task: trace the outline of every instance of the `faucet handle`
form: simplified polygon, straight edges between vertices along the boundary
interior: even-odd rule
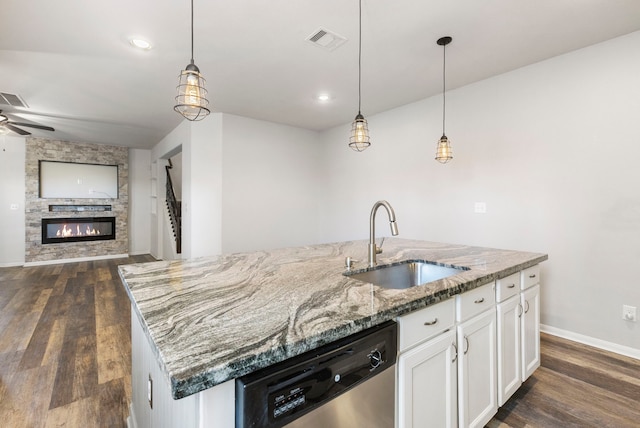
[[[358,261],[358,260],[353,259],[349,256],[345,257],[345,266],[347,271],[351,270],[351,267],[352,269],[354,263]]]
[[[381,241],[381,242],[380,246],[375,245],[377,246],[375,248],[376,254],[381,254],[383,252],[382,247],[384,243],[385,237],[383,237]]]

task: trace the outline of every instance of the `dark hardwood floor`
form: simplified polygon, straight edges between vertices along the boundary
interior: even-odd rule
[[[502,427],[521,428],[525,427],[600,428],[606,427],[617,428],[640,428],[640,360],[635,359],[608,352],[546,334],[541,335],[541,367],[532,375],[500,410],[496,416],[487,426],[491,428]]]
[[[154,260],[149,256],[23,268],[0,268],[0,427],[124,427],[131,395],[130,378],[130,306],[117,272],[117,265]]]
[[[0,427],[119,427],[125,427],[131,395],[130,378],[130,308],[128,298],[117,275],[117,265],[154,260],[149,255],[128,258],[24,268],[0,268]],[[542,365],[507,403],[487,426],[491,428],[552,427],[640,427],[640,361],[610,353],[551,336],[542,335]]]

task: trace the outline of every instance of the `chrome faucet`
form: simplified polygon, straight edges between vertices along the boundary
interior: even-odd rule
[[[377,210],[382,205],[386,210],[389,218],[391,231],[392,235],[394,236],[398,235],[398,230],[394,211],[390,204],[386,200],[382,200],[375,203],[370,214],[370,240],[368,246],[368,263],[369,267],[374,267],[376,264],[376,255],[382,253],[382,248],[377,246],[375,242],[375,218]]]

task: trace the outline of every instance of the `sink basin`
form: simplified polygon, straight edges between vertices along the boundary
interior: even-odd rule
[[[394,289],[404,289],[424,284],[451,276],[469,269],[465,267],[439,265],[431,262],[421,261],[407,261],[397,264],[377,267],[363,272],[355,273],[344,273],[344,275],[361,281],[374,284],[382,287]]]

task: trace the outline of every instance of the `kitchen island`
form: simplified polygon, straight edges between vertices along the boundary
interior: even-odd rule
[[[142,427],[142,412],[150,412],[153,400],[163,399],[159,394],[167,390],[175,403],[195,401],[200,414],[193,416],[195,420],[203,421],[202,411],[213,411],[215,404],[202,410],[203,392],[218,395],[219,412],[229,412],[233,404],[233,379],[413,311],[435,304],[535,265],[548,258],[543,254],[392,238],[386,240],[378,262],[380,266],[407,260],[424,260],[444,265],[466,267],[457,274],[425,285],[403,290],[381,288],[343,275],[345,256],[359,261],[352,268],[354,272],[366,267],[367,241],[353,241],[248,253],[228,254],[189,260],[167,261],[121,266],[120,274],[132,305],[133,375],[133,413]],[[160,378],[151,376],[151,368],[137,363],[137,355],[150,352]],[[144,377],[145,388],[136,387],[136,377]],[[218,423],[225,428],[233,426],[233,421]],[[149,350],[135,350],[139,345]],[[155,397],[148,397],[153,389]]]

